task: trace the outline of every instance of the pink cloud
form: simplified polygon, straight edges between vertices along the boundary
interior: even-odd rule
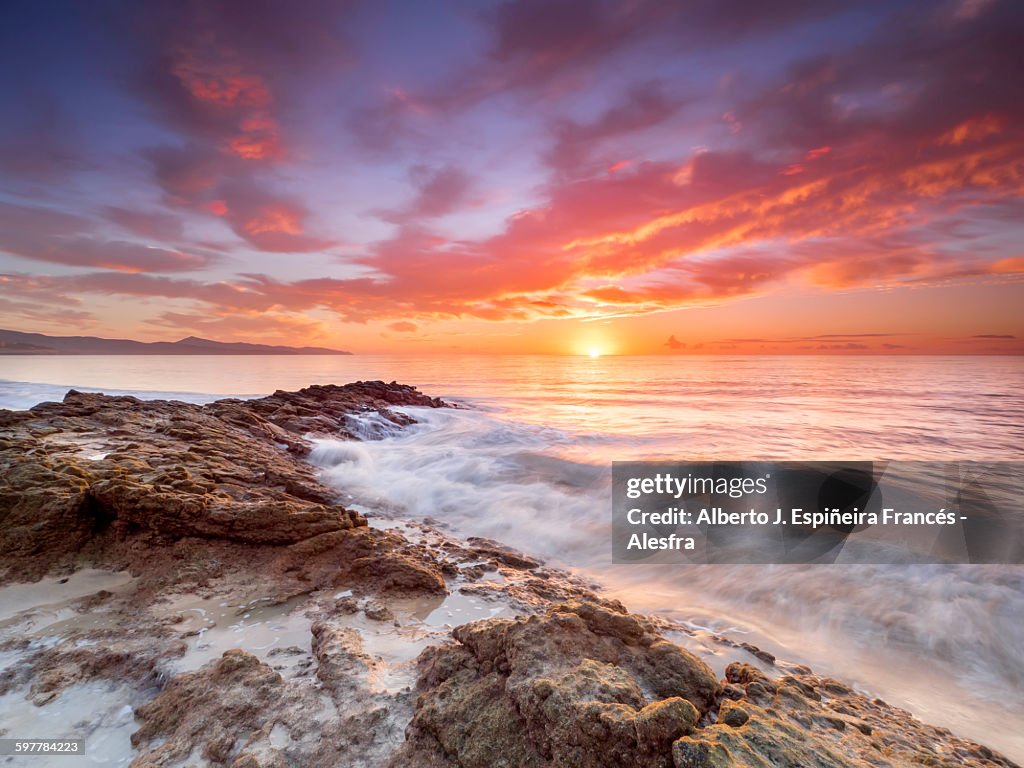
[[[684,103],[683,98],[667,96],[663,84],[656,82],[647,82],[631,88],[620,102],[609,108],[590,123],[564,121],[557,124],[554,131],[556,140],[547,157],[548,164],[557,171],[567,173],[577,172],[591,164],[604,143],[661,124],[676,113]],[[628,166],[628,160],[611,163],[609,170],[614,172]]]
[[[334,241],[309,235],[305,233],[308,210],[298,202],[283,198],[274,198],[251,194],[247,191],[239,190],[227,196],[224,217],[237,235],[258,249],[266,252],[295,253],[322,251],[334,245]]]
[[[402,208],[374,212],[383,219],[401,225],[419,220],[440,217],[456,211],[469,203],[474,182],[469,175],[454,165],[433,168],[419,163],[411,168],[410,177],[416,192],[411,202]]]

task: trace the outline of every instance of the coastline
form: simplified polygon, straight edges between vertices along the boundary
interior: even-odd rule
[[[86,686],[117,681],[134,708],[134,766],[177,765],[194,758],[234,766],[345,765],[509,765],[705,765],[822,760],[821,765],[1013,765],[1005,758],[797,665],[786,665],[762,651],[659,619],[634,616],[580,579],[487,539],[456,540],[428,524],[382,528],[341,504],[307,461],[310,434],[355,440],[351,417],[371,413],[399,429],[414,421],[394,406],[451,407],[404,385],[364,382],[342,387],[315,387],[253,400],[221,400],[204,406],[69,392],[62,403],[45,403],[23,412],[0,411],[3,584],[48,578],[74,585],[87,568],[130,574],[122,584],[57,601],[54,623],[24,611],[7,618],[0,653],[13,654],[0,679],[0,696],[46,709]],[[266,614],[298,642],[257,651],[230,650],[231,633]],[[717,670],[679,644],[711,647],[730,662]]]

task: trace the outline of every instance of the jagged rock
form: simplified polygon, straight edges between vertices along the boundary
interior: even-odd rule
[[[953,737],[948,731],[920,723],[909,714],[862,695],[836,681],[807,674],[786,675],[775,681],[750,664],[730,663],[723,687],[701,661],[657,635],[649,621],[627,614],[620,606],[584,600],[554,606],[543,615],[513,620],[489,620],[460,626],[452,632],[458,644],[429,649],[420,656],[419,698],[406,742],[390,763],[395,768],[482,768],[486,766],[569,766],[652,768],[760,768],[783,765],[795,768],[917,768],[922,765],[1010,767],[1014,764],[987,748]]]
[[[410,386],[378,381],[367,381],[343,385],[314,385],[295,392],[278,391],[268,397],[252,400],[225,400],[208,406],[212,412],[228,422],[247,429],[257,436],[285,434],[289,436],[315,434],[354,437],[350,429],[348,417],[354,414],[373,410],[397,426],[406,426],[414,421],[409,417],[391,410],[392,406],[450,407],[439,399],[426,396]]]
[[[489,620],[460,626],[452,633],[459,644],[427,652],[421,659],[420,696],[406,746],[392,765],[408,760],[413,765],[436,764],[469,767],[498,765],[661,766],[674,739],[691,731],[698,718],[714,704],[720,687],[711,670],[694,656],[654,635],[647,621],[625,613],[620,605],[573,601],[553,607],[543,615],[513,620]]]
[[[69,391],[61,403],[43,403],[24,412],[0,411],[0,549],[5,553],[0,580],[30,580],[83,559],[101,560],[128,541],[144,540],[152,547],[187,538],[256,545],[292,544],[365,526],[364,517],[335,503],[336,492],[319,483],[315,469],[301,458],[309,451],[308,432],[350,437],[350,416],[371,411],[400,427],[412,419],[390,409],[395,405],[446,406],[406,385],[360,382],[343,386],[315,386],[254,400],[221,400],[206,406]]]
[[[634,716],[639,750],[645,751],[662,752],[677,739],[694,731],[700,715],[691,702],[679,697],[673,697],[646,705]]]
[[[467,542],[468,548],[475,554],[482,557],[492,559],[514,568],[531,569],[539,568],[542,564],[540,561],[514,549],[489,539],[478,537],[468,537]]]
[[[723,702],[722,706],[719,713],[719,722],[734,727],[739,727],[745,724],[749,719],[749,713],[742,707],[734,703],[727,702]]]
[[[363,612],[369,619],[382,622],[395,620],[394,613],[383,603],[377,600],[371,600],[364,607]]]
[[[380,593],[421,593],[448,594],[447,586],[439,568],[423,562],[418,562],[407,555],[390,552],[386,552],[373,557],[363,557],[351,562],[350,573],[367,583],[376,587]]]
[[[130,767],[175,765],[190,754],[195,746],[200,745],[204,756],[209,760],[224,762],[242,733],[259,729],[272,720],[276,709],[283,704],[282,696],[287,690],[281,675],[252,655],[239,649],[227,650],[220,659],[198,671],[179,675],[152,701],[136,709],[136,717],[142,725],[132,736],[132,745],[141,751]],[[150,748],[150,743],[160,738],[163,742]]]
[[[360,633],[352,628],[334,627],[322,622],[316,622],[311,626],[312,638],[312,650],[318,664],[317,675],[327,688],[336,692],[343,688],[355,688],[355,678],[364,674],[371,660],[364,652]]]

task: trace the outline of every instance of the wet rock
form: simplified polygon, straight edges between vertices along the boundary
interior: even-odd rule
[[[807,674],[785,676],[770,690],[764,681],[754,680],[756,670],[743,664],[731,666],[727,673],[736,680],[748,679],[747,689],[758,686],[757,695],[736,701],[723,700],[716,723],[699,729],[673,743],[672,754],[675,766],[763,766],[767,765],[810,766],[821,768],[909,767],[918,765],[1009,766],[1013,763],[994,753],[987,759],[968,742],[951,736],[948,731],[921,723],[908,713],[893,707],[882,706],[836,681]],[[834,698],[825,703],[809,693],[827,689]],[[965,753],[951,763],[950,754]]]
[[[160,664],[183,653],[185,648],[181,642],[141,636],[137,630],[134,637],[123,637],[124,633],[113,630],[92,630],[72,639],[44,645],[21,664],[10,665],[0,676],[0,695],[22,684],[29,684],[28,699],[37,706],[42,706],[54,700],[67,688],[78,683],[95,680],[130,681],[141,687],[151,687],[159,681],[157,670]],[[154,627],[147,627],[154,634],[160,634]]]
[[[746,691],[742,686],[732,683],[727,683],[723,685],[722,693],[723,697],[734,700],[742,698],[746,695]]]
[[[337,610],[343,614],[351,615],[357,613],[359,609],[358,600],[352,596],[346,596],[335,601],[334,605]]]
[[[371,659],[364,653],[361,636],[356,629],[345,627],[336,627],[323,622],[317,622],[312,625],[312,651],[318,665],[317,676],[328,688],[336,692],[354,687],[357,678],[365,675]]]
[[[727,749],[719,745],[686,739],[681,739],[673,745],[672,752],[673,767],[678,768],[729,768],[736,765]]]
[[[258,755],[252,752],[246,752],[239,754],[237,758],[231,763],[231,768],[289,768],[289,764],[286,758],[279,750],[269,749]]]
[[[375,600],[370,600],[363,609],[364,614],[370,619],[376,621],[395,621],[394,613],[382,602]]]
[[[360,558],[352,562],[350,569],[352,575],[374,586],[382,593],[415,594],[423,593],[444,595],[448,593],[447,586],[439,568],[431,564],[415,560],[407,555],[388,552],[377,556]]]
[[[389,764],[395,768],[476,768],[486,766],[621,766],[625,768],[811,766],[818,768],[911,768],[916,765],[947,765],[955,753],[957,765],[1011,767],[1005,758],[916,720],[896,708],[880,705],[841,684],[809,674],[786,675],[775,681],[753,665],[736,662],[728,665],[723,686],[703,663],[657,634],[653,621],[631,615],[614,603],[579,600],[552,606],[542,614],[516,619],[494,619],[462,625],[452,632],[457,643],[427,650],[420,656],[417,707],[404,744]]]
[[[741,642],[740,646],[749,653],[767,664],[774,665],[776,661],[776,657],[772,654],[758,647],[746,642]]]
[[[492,559],[513,568],[526,569],[528,570],[538,568],[542,565],[540,561],[514,549],[489,539],[478,537],[469,537],[467,541],[468,549],[481,558]]]
[[[177,675],[156,698],[136,710],[136,717],[142,727],[132,735],[132,744],[141,752],[131,765],[136,768],[146,765],[164,766],[179,763],[199,744],[207,759],[224,762],[240,733],[258,729],[272,719],[274,711],[281,705],[285,686],[281,675],[252,655],[237,648],[225,652],[221,658],[196,672]],[[163,741],[157,746],[150,747],[150,742]]]
[[[734,727],[739,727],[745,724],[749,719],[749,713],[739,705],[727,703],[723,703],[719,713],[719,722]]]
[[[213,762],[222,763],[226,762],[231,753],[236,741],[235,736],[227,731],[222,725],[216,724],[213,728],[213,733],[206,741],[202,749],[202,755]]]
[[[350,416],[373,412],[399,428],[413,420],[390,409],[397,405],[440,407],[447,405],[406,385],[360,382],[342,386],[315,386],[253,400],[221,400],[206,406],[69,391],[61,403],[44,403],[26,411],[0,411],[0,551],[4,551],[0,581],[30,580],[80,561],[107,562],[134,558],[142,543],[152,548],[188,538],[253,545],[289,545],[366,526],[363,516],[334,503],[336,493],[319,482],[315,469],[301,458],[309,451],[308,432],[351,438]]]
[[[746,686],[753,684],[759,686],[758,690],[769,691],[773,693],[777,690],[777,685],[764,673],[756,667],[742,662],[732,662],[725,668],[725,677],[728,682]]]
[[[482,766],[488,765],[665,766],[673,739],[691,731],[701,714],[713,705],[720,686],[711,671],[699,660],[651,632],[648,623],[613,604],[573,601],[552,607],[543,615],[513,620],[492,619],[460,626],[452,633],[459,644],[434,651],[421,658],[420,695],[406,745],[392,764]],[[502,723],[497,740],[488,737],[487,724]],[[439,754],[449,756],[450,762],[437,762]]]
[[[639,749],[650,751],[663,752],[677,739],[694,731],[700,715],[696,708],[687,700],[679,697],[674,697],[649,704],[641,709],[635,716],[635,724]]]
[[[298,436],[313,434],[355,438],[349,427],[349,416],[370,411],[374,411],[399,428],[414,422],[409,417],[391,410],[395,406],[451,407],[439,399],[426,396],[410,386],[379,381],[363,381],[345,385],[314,385],[295,392],[278,391],[268,397],[252,400],[225,400],[208,406],[219,418],[249,431],[257,437],[273,440],[285,436]]]

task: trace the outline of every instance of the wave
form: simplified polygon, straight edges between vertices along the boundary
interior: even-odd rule
[[[1018,629],[1024,611],[1024,568],[1015,566],[939,565],[699,565],[611,565],[609,454],[634,455],[636,442],[613,434],[591,434],[592,452],[582,461],[579,436],[558,429],[508,421],[501,412],[409,410],[420,423],[399,434],[356,445],[334,440],[317,440],[310,459],[322,469],[323,479],[378,514],[436,521],[457,535],[490,537],[597,580],[634,610],[662,613],[678,620],[706,622],[749,634],[779,656],[855,682],[943,725],[962,728],[968,719],[977,738],[1006,720],[1006,712],[1024,711],[1024,635]],[[993,744],[1008,736],[992,735]],[[961,705],[971,701],[970,715]]]

